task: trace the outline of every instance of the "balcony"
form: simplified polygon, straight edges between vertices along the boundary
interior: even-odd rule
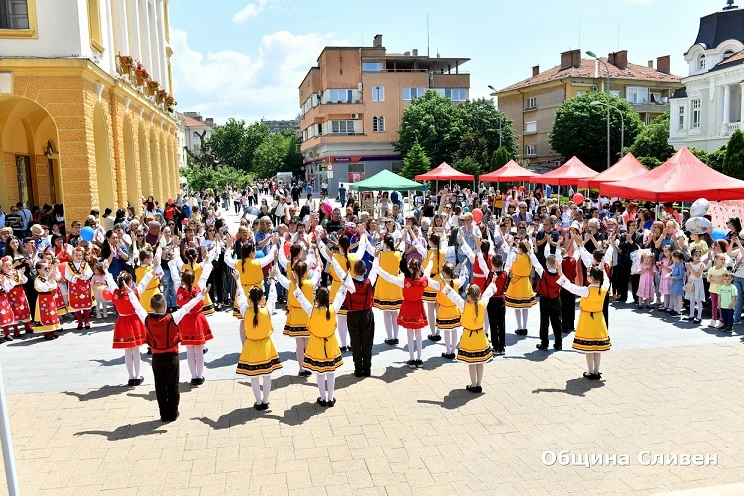
[[[430,82],[430,88],[470,88],[470,74],[462,72],[458,74],[441,74],[433,73]]]
[[[730,136],[737,130],[742,128],[742,122],[733,122],[735,123],[721,124],[719,134],[719,136],[726,137]]]

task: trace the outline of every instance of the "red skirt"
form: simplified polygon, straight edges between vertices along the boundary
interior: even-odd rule
[[[16,285],[11,291],[7,293],[8,300],[11,307],[17,323],[25,323],[31,321],[31,312],[28,300],[22,285]]]
[[[114,329],[113,342],[113,349],[119,349],[132,348],[141,346],[145,343],[146,329],[144,325],[136,314],[121,315],[117,318]]]
[[[0,325],[2,327],[14,324],[15,320],[15,316],[8,299],[8,294],[3,291],[0,295]]]
[[[54,300],[57,307],[57,313],[59,316],[66,315],[68,311],[65,303],[63,294],[59,286],[58,286],[54,292]]]
[[[204,345],[209,340],[214,339],[208,322],[204,314],[200,310],[193,310],[184,316],[179,323],[179,328],[181,336],[181,344],[185,346],[195,346]]]
[[[83,310],[89,310],[94,306],[91,291],[91,285],[89,280],[77,280],[75,283],[68,281],[68,296],[70,309],[74,311]]]
[[[62,328],[56,306],[54,293],[51,292],[47,293],[40,293],[37,298],[33,327],[35,332],[50,332],[63,329]]]
[[[423,300],[408,300],[404,299],[400,309],[397,321],[398,325],[407,329],[421,329],[428,326],[428,322],[424,308]]]

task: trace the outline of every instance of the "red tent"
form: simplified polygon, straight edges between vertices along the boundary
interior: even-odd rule
[[[578,183],[578,188],[599,188],[601,184],[612,182],[622,181],[648,172],[648,169],[635,158],[633,154],[629,153],[614,165],[608,169],[589,179],[581,179]]]
[[[536,177],[541,177],[536,173],[531,171],[521,166],[513,160],[512,160],[495,171],[480,176],[480,181],[489,182],[500,182],[523,181],[530,180]]]
[[[415,176],[415,181],[436,181],[441,180],[464,181],[472,181],[476,178],[472,175],[465,174],[458,171],[445,162],[442,162],[438,167],[424,174]]]
[[[716,171],[709,167],[692,154],[687,147],[682,147],[676,154],[660,166],[644,174],[622,181],[600,185],[600,193],[606,196],[626,198],[645,201],[660,202],[692,202],[702,197],[712,201],[735,200],[744,199],[744,181],[732,178]]]
[[[588,167],[576,157],[574,156],[563,165],[556,169],[544,174],[531,179],[530,182],[542,184],[547,184],[560,186],[573,185],[577,185],[579,180],[596,176],[597,172]]]

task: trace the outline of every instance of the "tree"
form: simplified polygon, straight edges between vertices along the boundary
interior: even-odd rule
[[[480,160],[483,164],[488,164],[494,152],[500,147],[506,148],[510,159],[516,156],[518,152],[512,121],[502,112],[497,109],[493,99],[482,99],[467,101],[460,106],[465,114],[465,122],[467,129],[464,134],[470,131],[483,138],[485,143],[484,159]],[[468,156],[461,151],[457,156],[462,157]],[[478,160],[475,155],[469,155]]]
[[[224,189],[225,185],[229,184],[242,186],[251,182],[252,177],[246,174],[241,170],[236,168],[224,165],[218,165],[215,167],[204,167],[199,161],[189,160],[188,165],[181,170],[181,174],[186,177],[189,187],[195,190],[210,189],[213,191],[218,191]]]
[[[723,172],[723,166],[724,162],[727,152],[727,145],[723,145],[715,151],[708,154],[706,164],[715,170],[719,172]]]
[[[738,179],[744,179],[744,134],[741,130],[737,129],[730,138],[727,144],[725,158],[723,164],[723,171],[725,174]]]
[[[417,142],[431,161],[437,165],[444,161],[453,162],[460,145],[460,140],[466,128],[464,109],[460,106],[454,105],[450,99],[442,96],[433,91],[428,91],[423,95],[414,99],[409,107],[405,109],[399,130],[399,140],[395,147],[405,158]]]
[[[466,158],[459,159],[454,162],[453,167],[457,170],[463,173],[475,176],[477,181],[478,176],[480,176],[482,172],[482,167],[480,163],[471,157],[464,157]]]
[[[299,139],[292,131],[285,131],[269,136],[263,140],[254,151],[252,160],[253,164],[252,170],[257,177],[264,178],[275,176],[279,172],[299,172],[302,162],[302,157],[296,150],[296,144],[299,143]]]
[[[218,163],[247,172],[252,171],[253,165],[253,155],[260,144],[270,136],[270,129],[259,121],[247,127],[245,121],[231,118],[225,124],[215,127],[207,144]]]
[[[645,156],[640,156],[642,157],[637,157],[638,161],[645,166],[650,169],[656,168],[663,163],[661,161],[655,157]]]
[[[662,163],[672,156],[675,152],[674,148],[668,143],[670,126],[670,113],[666,112],[652,121],[647,125],[643,127],[632,146],[628,147],[627,151],[638,157],[651,157]]]
[[[508,150],[502,146],[497,149],[493,154],[491,161],[491,165],[490,170],[494,171],[502,167],[511,160],[511,157]]]
[[[592,92],[569,99],[558,107],[552,132],[549,138],[551,147],[565,158],[576,156],[594,170],[601,171],[606,168],[607,146],[606,138],[607,120],[606,107],[602,105],[590,106],[592,101],[608,103],[622,112],[625,126],[624,138],[626,147],[633,144],[642,127],[640,117],[633,109],[630,103],[613,95]],[[610,109],[611,149],[611,161],[615,161],[620,157],[621,119],[617,111]]]
[[[415,176],[428,172],[431,166],[431,162],[424,149],[418,142],[415,142],[409,151],[405,156],[403,161],[404,165],[400,175],[408,179],[414,180]]]

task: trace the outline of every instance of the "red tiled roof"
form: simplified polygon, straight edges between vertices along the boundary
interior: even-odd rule
[[[557,81],[566,78],[606,78],[607,72],[604,65],[599,63],[598,70],[595,66],[595,59],[581,59],[581,67],[561,69],[559,65],[542,72],[537,75],[507,87],[496,92],[497,94],[524,88],[553,81]],[[681,82],[681,77],[660,72],[653,68],[629,63],[624,70],[608,63],[606,58],[599,58],[609,66],[610,79],[629,79],[658,82]]]
[[[741,51],[736,53],[718,63],[715,67],[719,67],[727,65],[732,63],[738,61],[744,60],[744,50]]]
[[[187,118],[184,122],[185,127],[191,127],[208,126],[204,121],[200,121],[196,119],[192,118]]]

